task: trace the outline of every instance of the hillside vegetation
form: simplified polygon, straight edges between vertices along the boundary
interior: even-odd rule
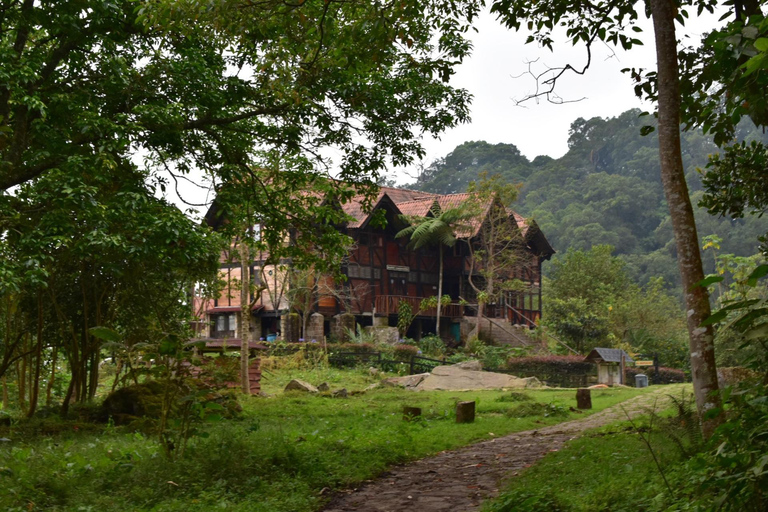
[[[645,286],[652,278],[663,277],[667,287],[677,290],[679,283],[672,229],[661,185],[658,158],[658,139],[654,132],[646,136],[640,134],[642,126],[654,123],[650,117],[640,117],[640,110],[630,110],[614,118],[578,119],[572,123],[569,135],[569,152],[558,160],[542,155],[530,161],[512,144],[491,144],[482,141],[468,142],[457,147],[445,157],[433,162],[410,187],[436,193],[455,193],[465,191],[470,181],[475,180],[482,171],[500,175],[509,182],[522,185],[515,208],[518,212],[536,220],[554,248],[562,255],[570,248],[586,250],[596,245],[609,244],[626,263],[626,271],[635,282]],[[700,238],[717,233],[722,239],[720,252],[746,256],[757,253],[758,237],[768,232],[768,221],[755,217],[734,220],[711,216],[702,208],[696,208],[696,215]],[[682,146],[690,192],[695,206],[703,195],[699,169],[706,166],[708,155],[718,151],[712,140],[699,131],[683,132]],[[743,123],[737,137],[746,139],[766,137],[752,126]],[[705,256],[705,272],[714,272],[714,258]]]

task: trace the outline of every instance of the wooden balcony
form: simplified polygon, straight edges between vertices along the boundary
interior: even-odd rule
[[[419,306],[424,297],[414,297],[395,295],[382,295],[375,298],[375,309],[377,314],[390,315],[398,313],[399,302],[407,302],[411,307],[414,314],[418,313],[418,316],[436,316],[436,308],[432,308],[419,312]],[[457,304],[450,304],[441,308],[441,317],[459,317],[464,316],[464,306]]]

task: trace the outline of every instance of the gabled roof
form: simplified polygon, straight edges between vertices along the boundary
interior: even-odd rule
[[[349,229],[361,229],[366,226],[373,212],[386,203],[395,213],[413,217],[426,217],[436,202],[442,211],[460,206],[471,196],[467,193],[451,194],[443,195],[407,189],[381,186],[375,199],[370,202],[371,208],[365,208],[366,198],[365,194],[359,194],[340,206],[343,212],[351,218],[345,227]],[[507,207],[507,212],[520,230],[530,248],[542,258],[549,259],[555,252],[534,221],[526,219]],[[457,233],[460,238],[476,237],[494,202],[492,198],[480,206],[482,210],[473,218],[465,232]],[[225,221],[226,214],[215,199],[205,216],[205,221],[216,230]],[[305,191],[300,195],[321,198],[317,191]]]
[[[601,348],[595,348],[586,356],[585,361],[592,362],[603,362],[620,363],[623,355],[625,363],[635,362],[623,349]]]
[[[401,202],[397,205],[403,215],[410,216],[426,217],[433,206],[435,202],[435,198],[426,198],[417,200]]]

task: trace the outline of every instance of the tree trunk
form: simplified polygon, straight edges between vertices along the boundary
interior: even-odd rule
[[[241,380],[241,389],[244,394],[250,394],[249,365],[250,320],[250,278],[249,274],[250,266],[250,256],[249,249],[246,243],[242,242],[240,246],[241,286],[241,322],[240,326],[241,334],[240,374]]]
[[[42,365],[43,328],[44,316],[43,311],[42,292],[38,292],[38,314],[36,334],[37,339],[35,356],[36,362],[34,377],[30,391],[30,403],[27,415],[28,419],[32,417],[36,411],[39,396],[40,382],[40,377]]]
[[[5,411],[9,408],[9,398],[7,384],[7,380],[6,376],[2,376],[2,406]]]
[[[701,323],[711,315],[707,288],[695,285],[704,278],[694,217],[684,173],[680,143],[680,93],[675,28],[676,4],[667,0],[651,0],[651,6],[657,54],[658,121],[661,176],[675,235],[678,263],[685,295],[693,385],[698,411],[702,418],[710,409],[721,408],[714,355],[713,330],[711,326],[701,328]],[[721,415],[701,421],[704,437],[709,437],[722,419]]]
[[[439,259],[439,270],[438,293],[438,297],[436,309],[436,335],[440,338],[440,326],[441,304],[442,293],[443,275],[443,249],[442,245],[438,245]]]
[[[46,406],[50,406],[51,400],[52,391],[55,381],[56,369],[58,354],[58,346],[54,346],[52,356],[50,377],[47,384],[46,393]]]
[[[17,372],[18,394],[18,401],[19,409],[23,411],[26,409],[26,378],[27,356],[23,356],[17,364]],[[26,350],[26,343],[24,346],[24,350]]]

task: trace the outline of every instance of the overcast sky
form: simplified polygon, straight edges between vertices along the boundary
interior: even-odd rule
[[[554,52],[539,48],[536,43],[524,45],[528,32],[513,32],[500,25],[489,12],[480,17],[477,25],[479,32],[473,35],[474,48],[472,56],[462,65],[452,81],[455,86],[467,89],[474,97],[472,104],[472,121],[447,132],[439,139],[424,140],[427,156],[422,164],[427,165],[437,158],[445,156],[463,142],[481,140],[493,143],[513,143],[530,160],[541,154],[557,158],[566,153],[569,127],[576,118],[613,117],[631,108],[652,109],[651,105],[641,103],[634,95],[632,80],[620,70],[625,68],[655,69],[655,54],[651,22],[643,19],[641,25],[645,31],[638,36],[647,43],[626,52],[599,45],[593,48],[592,63],[584,76],[568,73],[558,82],[557,91],[563,100],[582,100],[571,103],[552,104],[543,99],[537,101],[531,100],[519,106],[515,103],[535,90],[535,81],[527,72],[530,64],[537,72],[571,63],[576,68],[583,67],[587,57],[582,45],[574,47],[562,37]],[[717,17],[710,17],[687,22],[686,32],[698,43],[702,31],[713,25]],[[396,170],[394,174],[400,183],[410,181],[403,170]]]

